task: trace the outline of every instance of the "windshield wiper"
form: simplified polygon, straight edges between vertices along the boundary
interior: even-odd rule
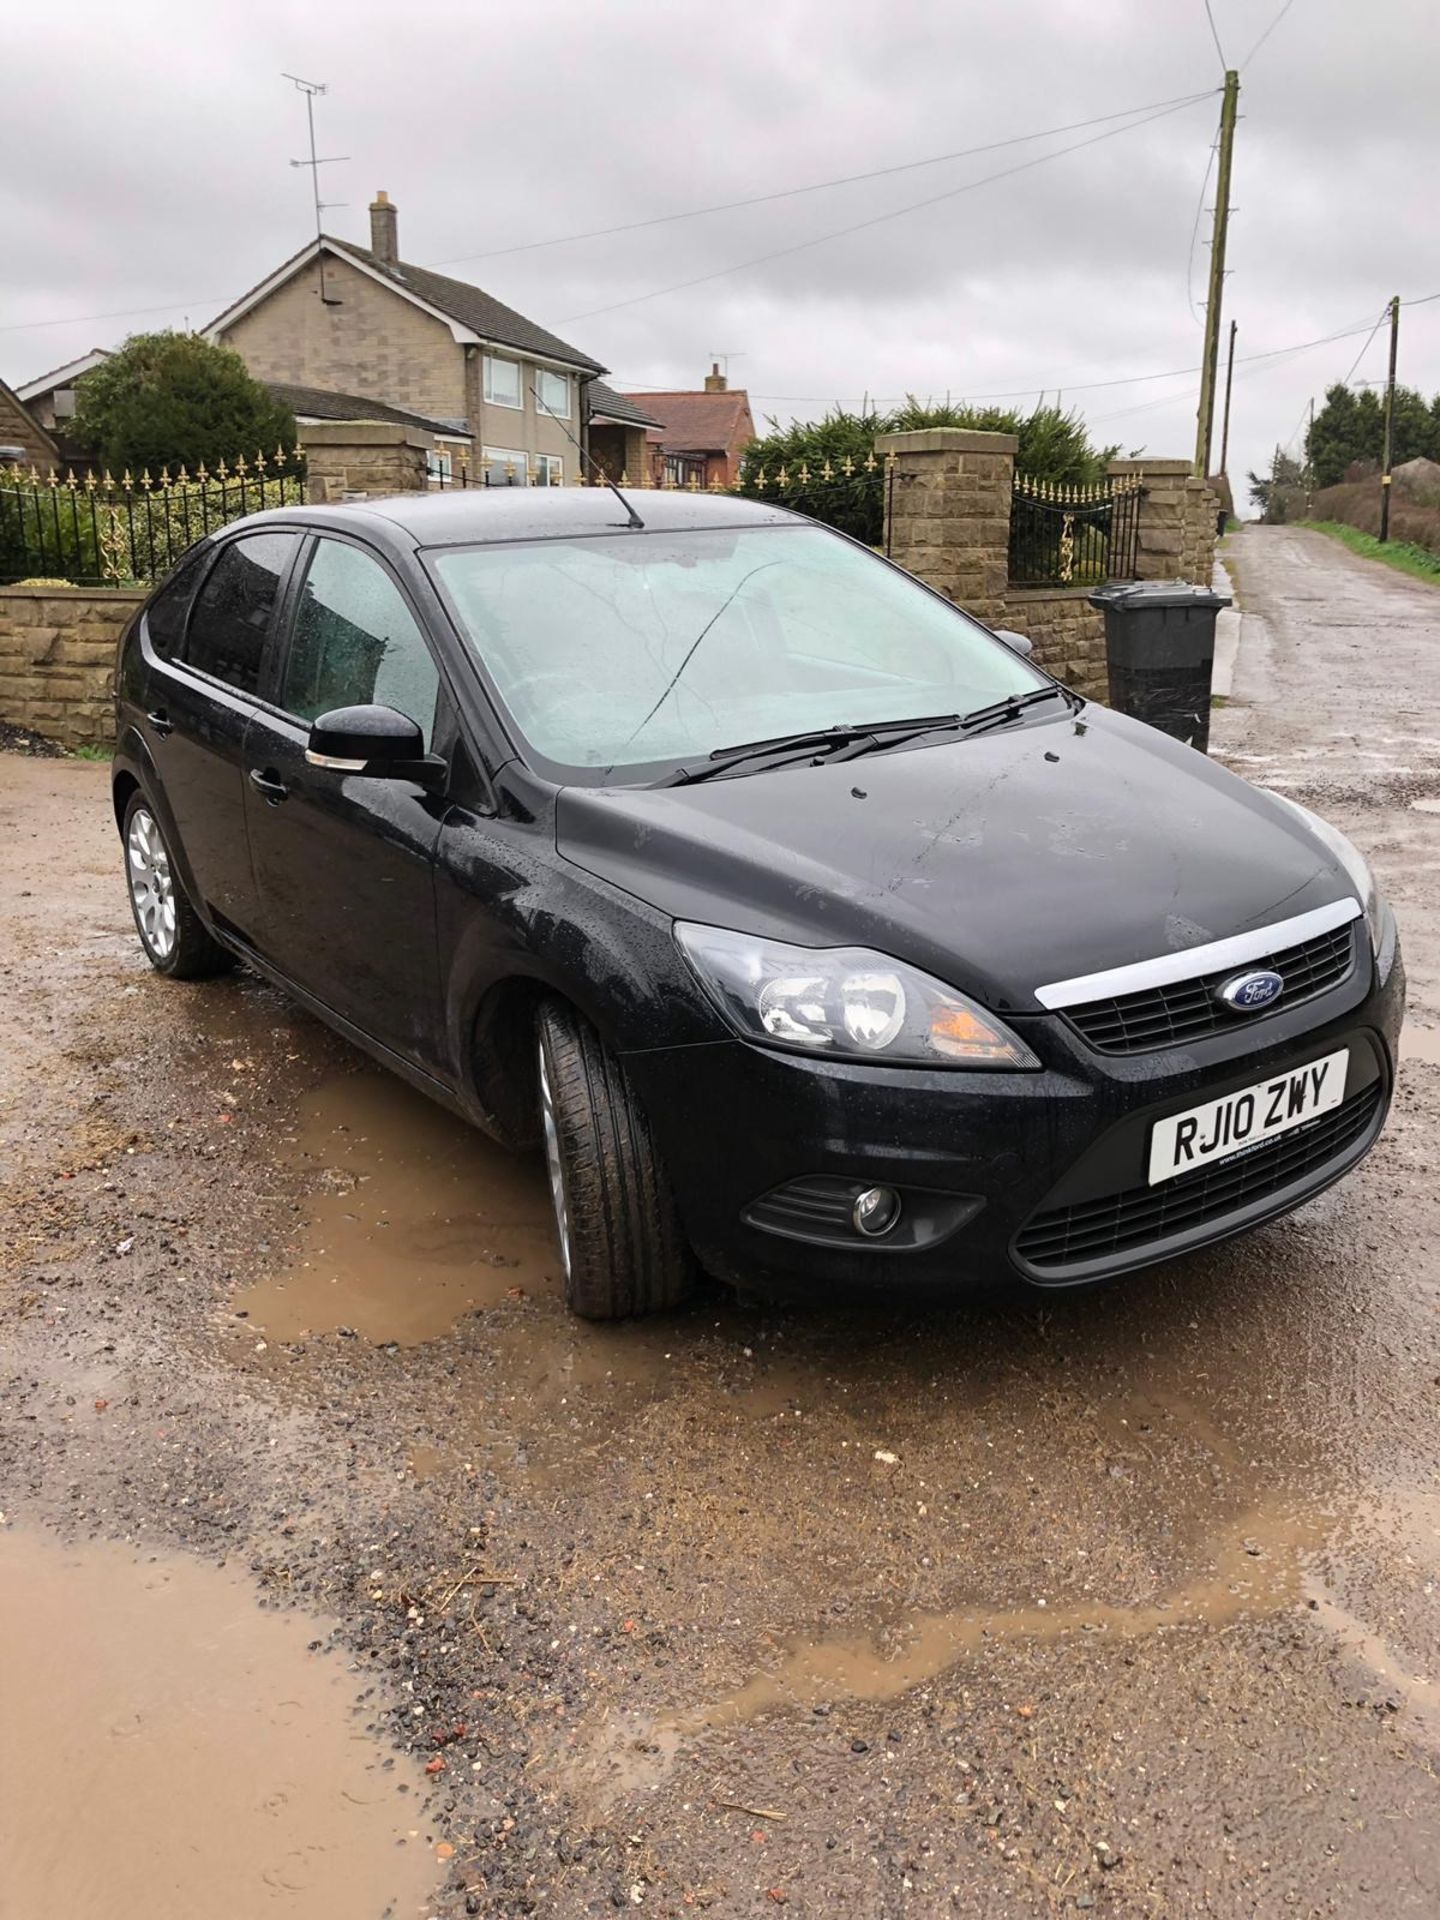
[[[1026,694],[1011,696],[964,715],[959,722],[960,729],[968,733],[979,732],[1017,717],[1022,710],[1036,703],[1056,697],[1063,698],[1076,712],[1082,703],[1079,697],[1058,683],[1035,689]]]
[[[739,765],[776,756],[810,753],[828,753],[873,739],[877,746],[888,736],[899,734],[906,736],[963,726],[962,717],[954,713],[867,724],[843,725],[780,736],[713,750],[704,763],[680,767],[655,783],[659,786],[689,784],[710,779]]]

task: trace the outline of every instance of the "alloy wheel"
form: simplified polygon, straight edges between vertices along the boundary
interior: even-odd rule
[[[157,961],[164,962],[172,956],[177,933],[175,893],[169,855],[156,820],[147,808],[139,807],[132,814],[127,836],[127,878],[136,920],[147,948]]]
[[[542,1122],[548,1176],[558,1239],[566,1278],[571,1275],[571,1248],[569,1214],[553,1095],[545,1047],[542,1039],[538,1047]]]

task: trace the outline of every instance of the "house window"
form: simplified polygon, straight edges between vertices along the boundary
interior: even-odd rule
[[[523,408],[522,368],[518,362],[498,358],[487,354],[484,358],[484,399],[489,404],[517,409]]]
[[[540,410],[548,414],[568,419],[571,412],[570,396],[571,384],[567,376],[541,369],[538,373],[538,393]]]
[[[559,456],[540,454],[535,457],[536,475],[534,484],[541,486],[560,486],[564,484],[564,460]]]
[[[448,487],[453,479],[453,463],[451,454],[437,449],[427,456],[427,480],[431,486]]]
[[[524,451],[486,446],[483,450],[483,484],[490,486],[527,486],[529,482],[527,455]]]
[[[682,455],[666,455],[664,461],[664,485],[678,487],[703,486],[705,482],[705,462],[703,458],[695,458]]]

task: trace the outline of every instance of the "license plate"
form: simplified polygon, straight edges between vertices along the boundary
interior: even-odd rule
[[[1348,1051],[1342,1050],[1156,1123],[1151,1136],[1148,1181],[1153,1185],[1240,1152],[1297,1127],[1342,1104],[1348,1067]]]

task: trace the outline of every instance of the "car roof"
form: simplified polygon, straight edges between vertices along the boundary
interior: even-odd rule
[[[586,487],[476,487],[420,492],[341,504],[279,509],[253,516],[245,524],[298,524],[378,534],[377,520],[409,535],[420,548],[542,538],[582,537],[623,528],[626,524],[614,494],[607,487]],[[779,507],[726,492],[631,488],[624,492],[649,531],[793,524],[805,518]]]

